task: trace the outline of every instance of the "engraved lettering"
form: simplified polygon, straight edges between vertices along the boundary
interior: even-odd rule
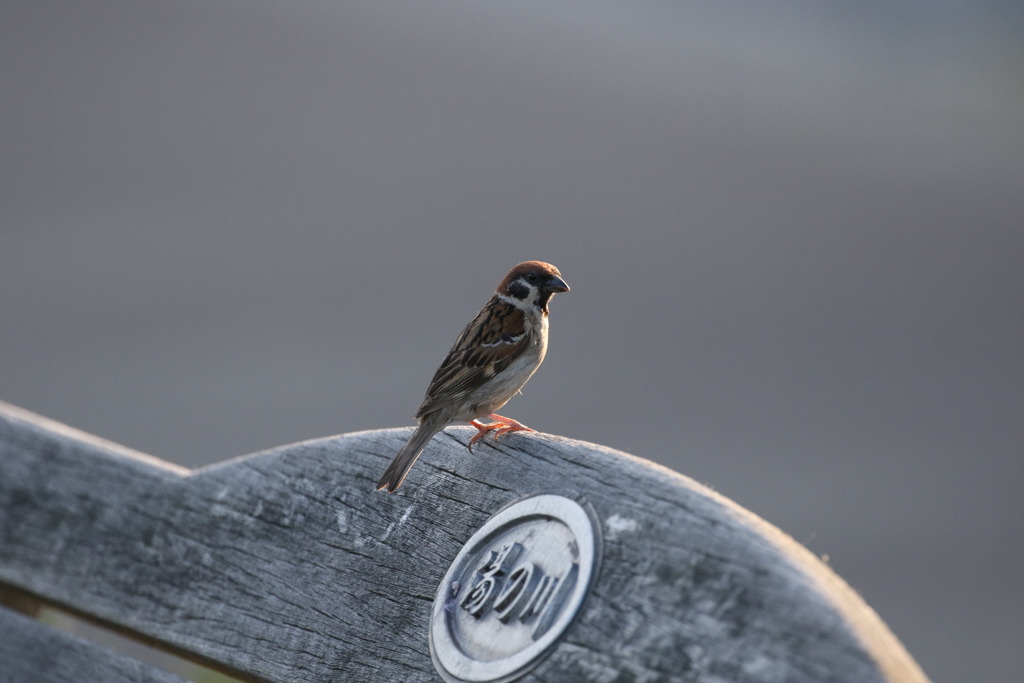
[[[543,612],[560,581],[558,577],[547,575],[540,579],[535,590],[533,592],[529,601],[523,609],[519,616],[519,620],[525,623],[538,616]]]
[[[562,578],[547,574],[533,562],[524,562],[512,568],[524,549],[519,543],[503,545],[499,550],[489,550],[488,559],[475,571],[479,578],[461,601],[460,606],[475,618],[480,619],[489,611],[493,611],[495,615],[505,625],[515,620],[525,624],[535,621],[532,636],[533,641],[541,638],[552,625],[561,611],[563,604],[574,588],[579,569],[578,564],[573,562]],[[456,581],[452,583],[453,594],[457,594],[459,589]]]
[[[525,562],[510,573],[502,591],[494,603],[494,610],[499,620],[506,624],[515,617],[526,603],[530,601],[533,592],[542,573],[532,562]]]
[[[489,558],[477,571],[481,578],[466,595],[459,605],[475,618],[480,618],[489,608],[502,580],[523,549],[518,542],[503,546],[499,551],[490,550]]]
[[[582,605],[598,568],[600,540],[592,511],[569,498],[552,494],[537,494],[511,504],[496,513],[464,545],[437,588],[431,615],[430,648],[434,665],[445,681],[474,681],[478,683],[520,680],[547,655],[570,627]]]
[[[543,636],[551,626],[562,609],[562,607],[574,588],[579,571],[578,563],[573,563],[557,587],[549,601],[548,606],[543,611],[532,634],[533,640],[537,640]]]

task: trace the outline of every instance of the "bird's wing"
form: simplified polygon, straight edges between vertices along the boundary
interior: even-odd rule
[[[416,417],[418,418],[459,401],[509,366],[530,344],[531,333],[527,331],[523,311],[494,296],[463,331],[436,372]]]

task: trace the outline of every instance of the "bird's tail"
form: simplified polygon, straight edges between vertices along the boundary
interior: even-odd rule
[[[377,491],[386,487],[389,493],[395,492],[399,487],[424,448],[431,438],[445,426],[445,422],[432,420],[430,416],[426,416],[406,443],[390,463],[377,483]]]

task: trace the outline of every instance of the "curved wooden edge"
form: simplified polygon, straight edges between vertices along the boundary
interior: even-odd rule
[[[878,664],[886,679],[890,681],[928,681],[926,676],[898,639],[874,610],[829,566],[808,549],[780,529],[730,500],[712,491],[712,495],[718,497],[722,505],[728,507],[737,518],[778,549],[817,589],[838,613],[842,615],[865,649]]]
[[[555,486],[585,496],[604,524],[604,564],[583,615],[556,651],[524,680],[698,680],[879,681],[917,683],[928,679],[876,614],[830,568],[776,527],[683,475],[612,449],[544,434],[515,435],[467,454],[470,428],[449,428],[431,443],[398,495],[373,490],[378,474],[408,436],[408,428],[363,432],[294,444],[193,471],[176,467],[0,404],[0,544],[14,551],[0,559],[0,580],[73,610],[257,680],[434,680],[425,634],[436,585],[463,543],[494,512],[516,498]]]
[[[176,474],[180,476],[188,476],[193,470],[132,449],[37,414],[6,402],[0,400],[0,418],[13,422],[19,422],[38,431],[58,435],[68,441],[93,447],[98,453],[140,463],[161,471]]]

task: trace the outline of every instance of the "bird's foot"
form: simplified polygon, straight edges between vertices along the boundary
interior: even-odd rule
[[[468,445],[468,449],[472,452],[472,446],[485,436],[488,432],[495,431],[494,437],[496,441],[505,434],[518,431],[536,431],[512,419],[495,414],[490,414],[487,416],[496,421],[494,422],[485,424],[473,419],[470,424],[478,430],[478,433],[471,438]]]
[[[508,433],[520,431],[528,431],[533,432],[534,430],[522,424],[515,420],[495,414],[490,414],[489,417],[493,419],[500,425],[496,430],[494,436],[496,441],[502,436]]]
[[[476,420],[471,420],[469,423],[479,431],[471,438],[467,446],[468,450],[472,453],[472,446],[476,443],[490,431],[502,428],[506,426],[504,423],[497,422],[486,424],[480,422]]]

